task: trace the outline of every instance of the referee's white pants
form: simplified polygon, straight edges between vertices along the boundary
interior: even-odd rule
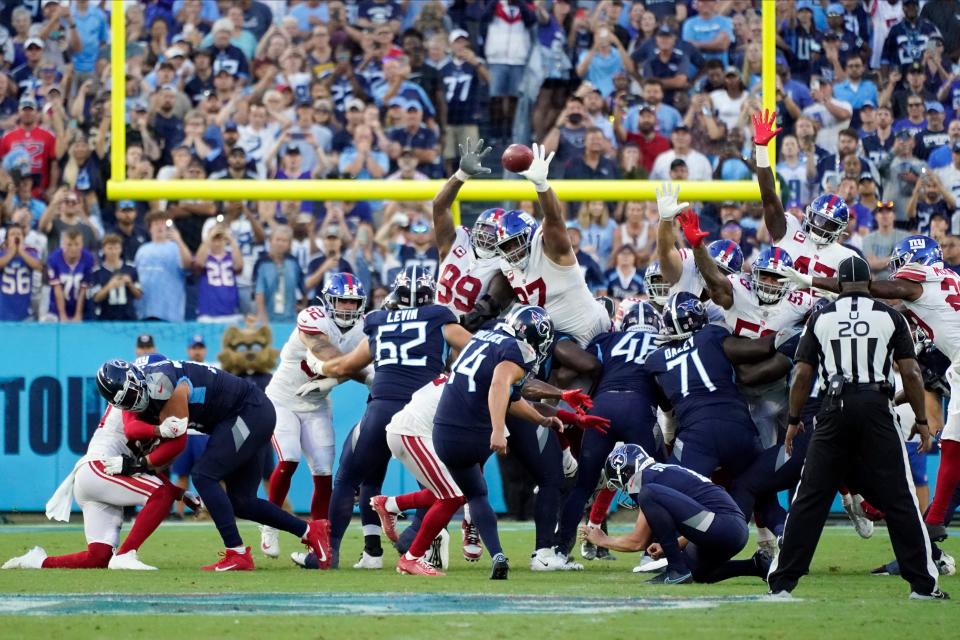
[[[101,543],[116,547],[119,541],[119,533],[123,523],[123,507],[143,505],[152,494],[163,485],[162,479],[152,474],[141,473],[129,476],[107,474],[101,461],[93,460],[84,464],[77,470],[74,487],[74,496],[83,511],[84,530],[87,543]]]
[[[446,466],[439,458],[432,443],[432,438],[417,436],[403,435],[387,432],[387,444],[393,456],[401,462],[407,470],[411,472],[421,485],[427,488],[439,499],[447,499],[459,497],[463,495]]]
[[[951,394],[947,409],[947,417],[941,437],[941,439],[960,441],[960,354],[958,354],[947,371],[946,377],[949,384]]]
[[[335,437],[332,421],[330,404],[328,399],[313,412],[297,412],[283,406],[279,402],[273,401],[276,412],[276,427],[271,441],[279,461],[299,462],[305,456],[311,474],[315,476],[328,476],[332,474],[335,451]]]

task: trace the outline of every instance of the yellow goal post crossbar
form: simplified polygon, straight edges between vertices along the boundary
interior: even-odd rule
[[[443,182],[438,180],[412,181],[386,180],[268,180],[222,181],[185,180],[167,181],[126,179],[125,93],[126,55],[125,17],[119,2],[114,2],[111,20],[112,35],[111,54],[112,66],[111,127],[111,178],[107,183],[107,197],[112,200],[172,200],[193,199],[216,200],[335,200],[347,201],[378,200],[417,201],[432,199]],[[600,200],[611,201],[631,200],[650,201],[655,199],[654,191],[660,182],[647,180],[553,180],[551,184],[562,201]],[[759,201],[760,195],[756,179],[736,181],[680,181],[681,199],[691,201]],[[525,180],[474,180],[463,186],[458,195],[458,201],[485,201],[532,200],[537,197],[533,186]],[[765,109],[775,110],[776,2],[765,0],[762,5],[762,103]],[[775,148],[770,146],[771,165],[775,165]]]

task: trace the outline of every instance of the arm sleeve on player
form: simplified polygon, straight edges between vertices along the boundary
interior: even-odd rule
[[[124,435],[131,440],[147,440],[156,438],[156,425],[150,424],[140,419],[133,412],[124,411],[122,415]]]
[[[147,462],[153,467],[157,468],[164,467],[185,450],[188,437],[186,433],[176,438],[163,440],[155,449],[146,456]]]

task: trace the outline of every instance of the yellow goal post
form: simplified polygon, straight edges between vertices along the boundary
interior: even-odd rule
[[[111,178],[107,183],[107,195],[110,200],[171,200],[192,199],[215,200],[326,200],[352,201],[373,200],[422,201],[432,199],[444,182],[439,180],[416,181],[331,179],[325,180],[274,180],[218,181],[186,180],[167,181],[126,179],[125,93],[126,51],[125,17],[119,2],[115,2],[111,18],[112,41],[111,48],[112,73],[111,117]],[[551,184],[562,201],[603,200],[607,201],[654,200],[658,180],[552,180]],[[759,184],[756,179],[733,181],[680,181],[682,199],[692,201],[759,201]],[[502,201],[535,200],[536,192],[527,180],[473,180],[463,186],[458,195],[458,201]],[[775,67],[776,1],[765,0],[760,3],[762,8],[762,105],[772,111],[775,107],[776,72]],[[771,164],[775,165],[775,149],[770,147]],[[459,207],[455,206],[455,215],[459,215]]]

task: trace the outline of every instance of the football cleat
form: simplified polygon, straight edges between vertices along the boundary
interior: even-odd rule
[[[609,561],[613,561],[618,560],[616,556],[610,552],[610,550],[604,547],[597,547],[596,559],[600,560]]]
[[[260,548],[264,555],[271,558],[278,558],[280,553],[279,536],[279,530],[262,524],[260,527],[261,535],[261,541]]]
[[[933,542],[941,542],[947,539],[948,535],[945,525],[939,524],[931,524],[927,523],[926,526],[929,538]]]
[[[330,551],[330,525],[329,520],[324,519],[320,520],[313,520],[308,523],[308,529],[304,540],[304,544],[309,547],[312,551],[317,556],[318,568],[324,570],[331,568],[332,553]]]
[[[950,598],[949,594],[938,589],[930,593],[923,594],[915,592],[911,592],[909,596],[909,600],[949,600]]]
[[[563,563],[561,567],[561,571],[581,571],[585,568],[581,563],[574,561],[572,557],[559,551],[557,548],[553,548],[558,559],[560,559]]]
[[[663,572],[646,581],[649,584],[663,584],[667,585],[688,584],[693,582],[692,573],[688,570],[683,572],[668,568]]]
[[[862,497],[848,493],[841,496],[842,505],[844,509],[860,537],[866,539],[870,538],[873,534],[874,530],[874,523],[864,515],[860,504]]]
[[[46,551],[41,547],[35,546],[26,553],[20,556],[15,557],[9,560],[2,565],[2,569],[41,569],[43,562],[47,557]]]
[[[304,569],[309,569],[316,570],[320,568],[315,554],[311,552],[291,552],[290,557],[294,564]]]
[[[359,560],[352,566],[355,569],[378,570],[383,568],[383,556],[374,556],[370,555],[365,551],[363,551]]]
[[[777,591],[775,592],[771,590],[767,592],[768,599],[777,600],[793,600],[792,594],[788,591],[784,590]]]
[[[432,542],[431,545],[423,557],[436,569],[441,571],[446,570],[449,566],[449,548],[450,534],[446,529],[442,529]]]
[[[142,571],[157,570],[157,567],[148,565],[139,560],[136,549],[123,554],[113,555],[108,564],[108,569],[115,570],[133,570]]]
[[[566,563],[566,556],[558,556],[552,548],[542,548],[537,550],[531,555],[530,564],[530,571],[561,571]]]
[[[463,554],[465,560],[469,562],[477,562],[482,556],[483,552],[483,548],[478,528],[473,524],[463,520],[461,525]]]
[[[220,553],[220,560],[213,564],[202,567],[204,571],[222,572],[231,571],[251,571],[255,568],[253,559],[248,546],[243,553],[237,552],[231,549],[227,549]]]
[[[584,560],[591,561],[597,559],[597,547],[592,543],[588,541],[584,540],[581,544],[580,548],[580,552],[581,556]]]
[[[509,567],[508,560],[503,553],[498,553],[492,560],[492,566],[490,580],[506,580],[508,577]]]
[[[940,558],[936,559],[935,563],[941,576],[942,575],[952,576],[956,574],[956,563],[953,557],[942,551]]]
[[[397,573],[409,575],[421,575],[435,577],[446,575],[434,566],[424,556],[416,559],[408,559],[405,554],[400,556],[396,566]]]
[[[764,549],[759,549],[753,554],[752,559],[757,569],[759,576],[765,581],[770,569],[774,556],[768,554]]]
[[[387,496],[381,495],[370,498],[370,507],[378,514],[383,532],[391,542],[397,542],[398,538],[396,530],[397,515],[387,510],[386,506]]]
[[[644,553],[638,565],[633,568],[633,573],[653,573],[661,571],[667,566],[668,562],[666,558],[654,559],[645,553]]]

